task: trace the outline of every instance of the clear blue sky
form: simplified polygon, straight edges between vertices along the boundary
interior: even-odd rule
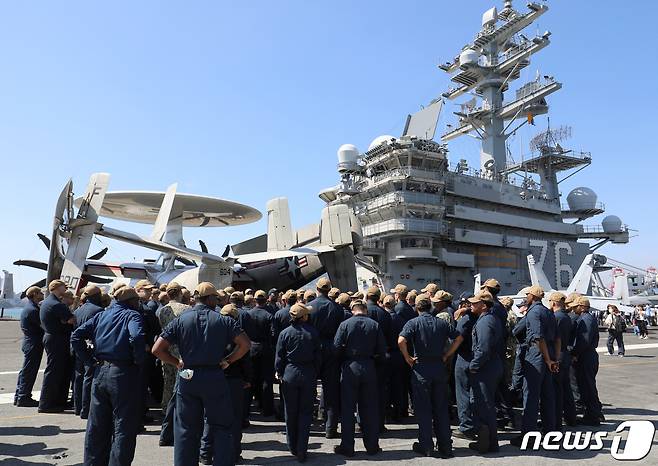
[[[449,79],[435,66],[454,57],[479,29],[482,11],[500,2],[473,0],[467,2],[421,1],[262,1],[242,2],[4,2],[0,11],[0,143],[2,211],[0,266],[15,271],[17,289],[41,278],[41,272],[10,266],[18,258],[46,259],[47,253],[35,235],[49,232],[56,195],[70,176],[81,194],[90,172],[111,172],[111,190],[162,190],[176,180],[180,191],[224,197],[263,209],[269,197],[288,196],[295,227],[317,221],[323,205],[316,193],[337,183],[335,150],[343,143],[354,143],[363,151],[377,134],[400,134],[405,116],[447,89]],[[602,252],[640,266],[658,265],[656,249],[656,115],[658,63],[654,54],[656,1],[632,2],[632,6],[616,1],[550,1],[550,10],[527,35],[551,30],[553,45],[535,57],[521,81],[533,79],[536,69],[565,83],[562,91],[550,97],[553,125],[571,124],[574,132],[572,145],[592,152],[595,164],[560,186],[564,196],[575,186],[592,186],[609,210],[641,233],[627,246],[607,246]],[[265,222],[231,229],[185,230],[189,246],[201,238],[220,253],[225,245],[265,232]],[[138,260],[153,254],[103,240],[112,245],[108,260]],[[451,160],[478,160],[478,146],[466,140],[451,144]],[[512,148],[527,147],[528,137],[545,126],[545,118],[537,118],[537,128],[521,133]],[[108,221],[112,225],[147,233],[147,228]],[[449,103],[439,124],[451,122]],[[91,252],[103,247],[96,240]]]

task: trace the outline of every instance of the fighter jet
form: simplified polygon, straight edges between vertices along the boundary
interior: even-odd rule
[[[619,275],[615,276],[615,293],[609,297],[605,297],[588,295],[593,274],[596,268],[598,263],[602,262],[602,258],[594,254],[589,254],[584,259],[570,284],[567,289],[559,290],[566,295],[573,293],[580,293],[588,298],[592,309],[605,310],[609,304],[613,304],[617,306],[622,313],[629,313],[633,311],[632,305],[628,299],[629,294],[628,289],[628,283],[625,275]],[[555,290],[550,283],[543,270],[536,262],[533,255],[529,254],[527,259],[531,280],[531,285],[537,285],[543,288],[545,292],[544,304],[548,306],[548,295]],[[525,299],[524,295],[519,294],[510,296],[514,301],[515,307]],[[476,293],[480,286],[480,275],[475,275],[475,287]]]
[[[171,185],[166,192],[108,192],[109,174],[92,174],[85,196],[74,201],[78,213],[67,199],[73,199],[72,182],[65,185],[57,204],[46,279],[61,277],[72,291],[76,291],[89,281],[106,280],[136,280],[146,278],[156,285],[174,280],[192,290],[200,281],[209,281],[220,287],[277,289],[297,288],[326,273],[335,285],[345,290],[356,289],[355,260],[368,265],[368,261],[359,254],[362,235],[359,222],[346,206],[330,206],[323,209],[320,223],[295,231],[291,227],[287,198],[276,198],[267,203],[268,233],[226,248],[221,255],[211,254],[202,241],[199,250],[188,248],[183,238],[183,226],[226,226],[249,223],[262,217],[259,212],[247,206],[215,198],[177,193],[177,184]],[[93,234],[144,247],[161,253],[157,260],[138,263],[110,263],[97,260],[99,254],[86,258]],[[154,224],[152,234],[147,237],[109,227],[99,221],[99,216]],[[16,261],[20,265],[30,265],[25,261]]]

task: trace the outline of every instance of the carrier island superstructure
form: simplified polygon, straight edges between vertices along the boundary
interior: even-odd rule
[[[329,204],[342,203],[349,205],[363,224],[363,250],[386,287],[400,282],[417,289],[429,281],[454,292],[473,290],[473,274],[498,278],[505,293],[514,293],[531,282],[525,257],[532,253],[556,289],[566,289],[584,257],[607,242],[626,243],[629,237],[628,230],[617,216],[607,216],[598,226],[586,226],[581,223],[605,211],[592,189],[582,187],[572,190],[562,204],[559,188],[560,181],[592,163],[591,154],[562,147],[570,132],[569,127],[549,128],[532,138],[530,156],[513,161],[507,139],[521,127],[548,113],[547,97],[561,88],[561,83],[552,76],[539,76],[511,91],[510,87],[521,77],[521,70],[529,66],[531,57],[549,45],[550,31],[528,39],[522,32],[549,9],[545,4],[529,3],[524,12],[515,10],[510,0],[499,11],[494,7],[483,14],[481,31],[454,59],[439,66],[450,78],[454,85],[420,112],[408,117],[401,137],[378,136],[363,153],[349,143],[338,149],[340,184],[321,192],[320,197]],[[449,141],[467,134],[481,140],[479,167],[470,167],[464,159],[449,161]],[[458,102],[457,121],[435,140],[435,132],[439,114],[445,102]]]

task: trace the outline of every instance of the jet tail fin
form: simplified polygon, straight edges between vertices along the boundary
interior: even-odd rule
[[[97,226],[98,217],[109,183],[110,175],[106,173],[96,173],[91,176],[86,192],[75,219],[71,220],[69,224],[71,230],[65,259],[60,278],[66,283],[68,289],[75,294],[81,285],[80,281],[83,273],[90,245]]]
[[[584,295],[588,293],[590,287],[593,270],[593,253],[586,256],[566,291],[567,294],[574,293],[578,293]]]
[[[2,294],[0,297],[6,299],[12,299],[15,297],[13,279],[13,274],[3,269],[4,278],[2,282]]]
[[[620,300],[622,304],[627,304],[631,301],[629,300],[630,295],[627,274],[623,273],[614,276],[614,291],[612,297]]]
[[[151,239],[157,241],[161,241],[166,233],[168,224],[171,219],[172,210],[177,190],[177,182],[168,187],[161,206],[157,216],[151,236]]]
[[[267,211],[268,221],[267,244],[267,251],[282,251],[290,249],[295,245],[294,236],[292,228],[288,203],[288,199],[284,197],[269,200],[266,207]]]
[[[480,291],[481,285],[481,274],[479,273],[475,275],[474,276],[474,289],[473,293],[474,295],[478,293]]]
[[[531,279],[531,283],[533,286],[537,285],[541,287],[546,291],[553,290],[553,288],[545,274],[543,270],[535,261],[534,256],[531,254],[527,256],[527,260]]]

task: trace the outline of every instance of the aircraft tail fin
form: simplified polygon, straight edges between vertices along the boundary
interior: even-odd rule
[[[624,273],[622,273],[614,276],[614,289],[613,298],[621,300],[622,304],[628,304],[629,302],[630,295],[627,275]]]
[[[60,278],[66,283],[68,289],[75,294],[81,285],[81,279],[92,239],[97,227],[98,216],[109,184],[110,175],[106,173],[96,173],[91,176],[83,201],[78,210],[76,218],[68,222],[71,230],[65,259]]]
[[[531,254],[527,256],[527,260],[531,279],[531,284],[541,286],[545,291],[554,290],[550,283],[543,270],[535,261],[534,256]]]
[[[593,253],[586,256],[566,291],[566,294],[577,293],[584,295],[588,293],[590,287],[593,270]]]
[[[268,219],[267,246],[267,251],[282,251],[290,249],[295,245],[294,236],[291,223],[288,199],[284,197],[280,197],[269,200],[266,207]]]
[[[473,293],[474,295],[478,293],[480,291],[481,285],[481,274],[479,273],[475,275],[474,276],[474,288]]]
[[[12,299],[15,297],[13,279],[13,274],[3,269],[4,278],[2,282],[2,294],[0,297],[6,299]]]
[[[352,244],[352,225],[348,206],[344,205],[326,206],[322,211],[320,230],[320,244],[335,247]]]
[[[161,206],[157,216],[151,236],[151,239],[157,241],[161,241],[165,235],[169,222],[171,219],[172,210],[177,190],[177,182],[168,187]]]

